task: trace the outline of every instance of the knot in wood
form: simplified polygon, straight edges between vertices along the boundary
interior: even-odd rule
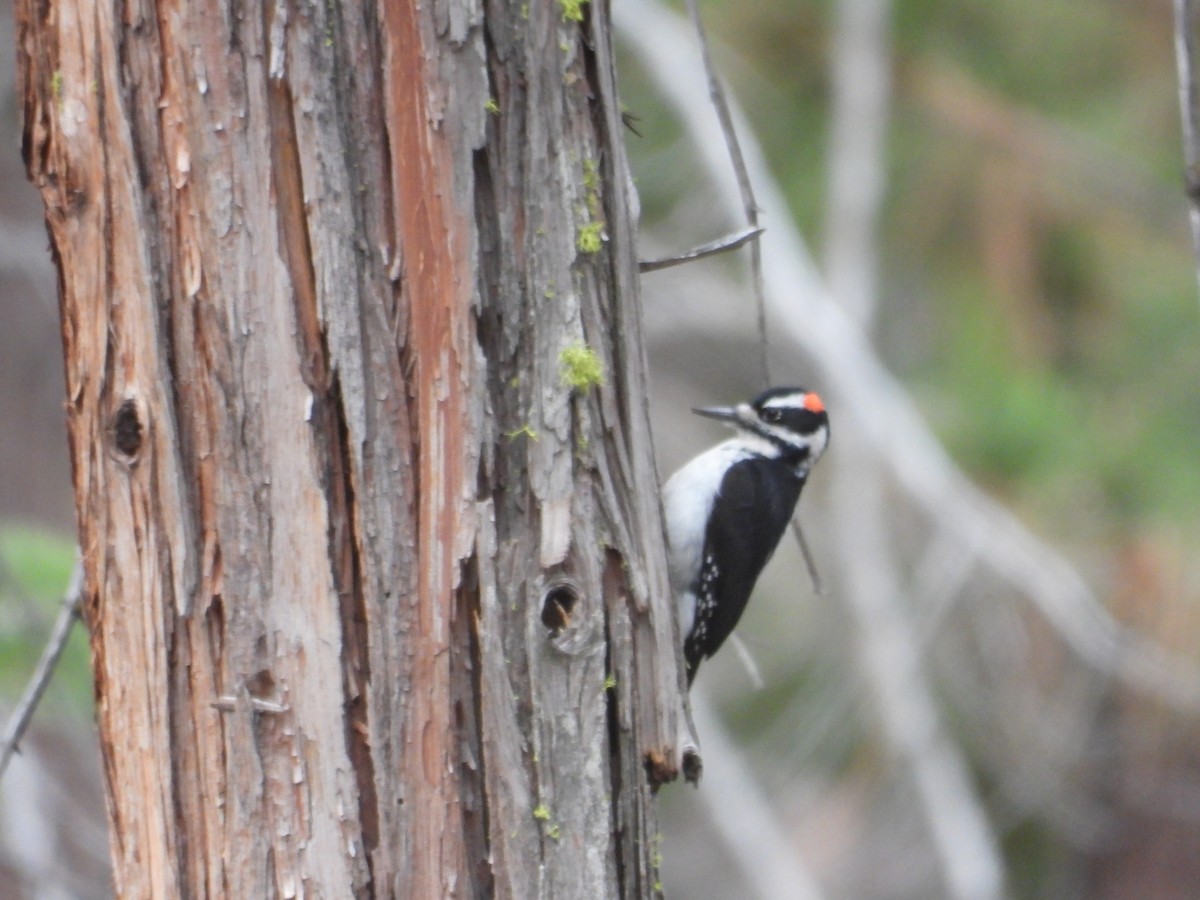
[[[132,399],[126,399],[114,415],[110,426],[112,445],[118,459],[128,464],[135,463],[139,456],[143,439],[143,426],[136,401]]]

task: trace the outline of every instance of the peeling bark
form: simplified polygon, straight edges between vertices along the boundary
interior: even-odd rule
[[[635,249],[636,201],[624,161],[606,4],[591,3],[578,23],[556,2],[138,3],[21,0],[17,8],[27,167],[42,194],[60,281],[69,428],[118,896],[636,897],[656,893],[657,839],[652,789],[677,773],[682,705],[648,424]],[[583,345],[603,366],[603,384],[570,384],[562,351]]]

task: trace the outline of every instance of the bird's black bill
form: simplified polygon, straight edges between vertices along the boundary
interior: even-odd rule
[[[737,409],[733,407],[711,407],[709,408],[693,408],[692,412],[697,415],[722,421],[739,421],[739,415]]]

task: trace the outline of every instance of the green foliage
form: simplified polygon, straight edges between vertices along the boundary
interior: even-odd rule
[[[67,586],[74,563],[74,546],[60,537],[18,526],[0,526],[0,562],[4,567],[4,574],[13,580],[14,586],[36,601],[47,602],[59,600]]]
[[[58,613],[74,565],[74,546],[59,536],[20,526],[4,525],[0,527],[0,693],[14,701],[28,682],[50,632],[51,625]],[[51,715],[66,710],[79,714],[88,712],[91,693],[91,679],[86,636],[82,627],[75,627],[41,706]]]
[[[1020,323],[1008,300],[985,292],[974,278],[948,275],[937,306],[941,337],[920,376],[936,426],[954,455],[979,478],[1021,499],[1055,526],[1071,527],[1060,518],[1064,509],[1085,507],[1115,528],[1134,528],[1162,519],[1190,526],[1200,505],[1200,470],[1195,464],[1195,447],[1200,439],[1200,398],[1193,389],[1200,377],[1200,359],[1180,337],[1195,329],[1194,275],[1185,257],[1174,259],[1145,245],[1130,247],[1123,231],[1117,241],[1073,229],[1049,236],[1040,248],[1045,295],[1038,324]],[[1028,333],[1041,334],[1040,347],[1029,348]]]
[[[1003,848],[1008,865],[1005,872],[1011,897],[1040,897],[1063,896],[1070,891],[1055,891],[1050,887],[1063,878],[1061,872],[1069,871],[1070,858],[1052,830],[1045,822],[1032,818],[1011,826],[1003,836]]]

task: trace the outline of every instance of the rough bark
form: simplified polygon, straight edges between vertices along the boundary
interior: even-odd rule
[[[17,7],[27,167],[42,193],[60,280],[69,427],[118,896],[645,896],[655,892],[657,845],[652,784],[675,776],[682,705],[663,560],[635,276],[634,199],[623,156],[606,7],[554,2],[162,3],[22,0]],[[603,384],[564,376],[564,360],[584,346],[603,363]]]

